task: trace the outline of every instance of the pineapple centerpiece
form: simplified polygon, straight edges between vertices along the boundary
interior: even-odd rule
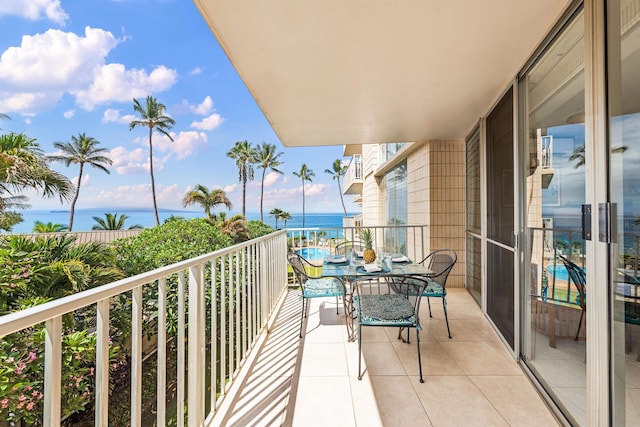
[[[361,230],[361,238],[363,242],[365,248],[363,252],[363,259],[365,263],[369,264],[374,262],[376,258],[376,253],[373,247],[373,237],[371,229],[368,228]]]

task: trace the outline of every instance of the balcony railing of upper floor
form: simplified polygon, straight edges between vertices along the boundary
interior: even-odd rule
[[[61,425],[70,405],[67,399],[84,379],[69,374],[72,364],[81,362],[91,367],[93,400],[85,406],[85,413],[93,411],[95,426],[117,425],[109,409],[121,395],[129,395],[119,416],[128,418],[121,423],[136,426],[155,424],[161,426],[168,424],[196,426],[212,424],[216,411],[222,411],[240,370],[264,338],[287,287],[286,234],[280,231],[263,237],[36,306],[0,317],[0,338],[16,340],[40,331],[45,336],[40,347],[29,351],[26,361],[3,359],[3,369],[14,369],[16,387],[25,387],[25,393],[18,398],[24,405],[30,402],[35,422],[48,427]],[[109,390],[114,374],[113,353],[115,341],[122,341],[121,350],[126,353],[124,377],[130,377],[130,388]],[[81,318],[87,333],[94,336],[95,348],[69,348],[68,338],[75,333]],[[42,361],[41,368],[32,370],[41,377],[26,383],[20,376],[27,372],[27,363]],[[30,401],[32,394],[43,400],[36,403]],[[121,340],[123,330],[131,331]],[[0,405],[13,403],[8,400]]]
[[[363,174],[362,155],[354,155],[351,160],[348,166],[347,171],[344,176],[344,185],[343,194],[349,194],[356,195],[362,193],[363,181]]]

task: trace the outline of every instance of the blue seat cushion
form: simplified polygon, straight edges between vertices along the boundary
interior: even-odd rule
[[[444,291],[442,285],[437,282],[433,280],[429,280],[427,285],[422,295],[428,297],[441,297],[446,296],[446,291]]]
[[[364,325],[377,326],[415,326],[417,323],[417,318],[415,314],[414,309],[410,301],[402,295],[396,294],[384,294],[382,295],[361,295],[354,298],[355,306],[359,308],[358,316],[360,323]]]
[[[338,279],[330,277],[326,277],[324,278],[313,278],[306,281],[303,287],[303,294],[304,298],[333,297],[340,297],[345,295],[345,288],[342,282]]]

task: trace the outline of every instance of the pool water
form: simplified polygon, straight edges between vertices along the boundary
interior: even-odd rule
[[[300,256],[309,260],[322,260],[326,257],[330,255],[330,251],[328,249],[318,248],[308,247],[310,248],[303,248],[296,251]]]
[[[565,266],[561,264],[557,264],[555,267],[555,275],[556,279],[567,281],[568,279],[568,274],[567,270]],[[548,276],[548,279],[551,280],[554,275],[554,265],[548,265],[546,268]]]

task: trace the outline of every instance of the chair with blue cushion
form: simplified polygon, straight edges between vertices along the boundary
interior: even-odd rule
[[[430,318],[432,316],[429,298],[442,298],[442,302],[449,339],[451,336],[446,305],[446,283],[449,275],[457,260],[457,253],[452,249],[440,249],[432,252],[420,262],[423,265],[433,272],[428,277],[428,283],[422,296],[427,298]]]
[[[572,282],[576,286],[577,294],[575,302],[581,307],[581,313],[577,329],[575,340],[578,341],[582,324],[582,323],[586,309],[586,274],[584,270],[562,255],[559,256],[566,269],[568,274],[569,290],[570,295],[570,287]]]
[[[315,298],[336,297],[336,314],[339,314],[339,309],[338,298],[342,298],[343,304],[346,313],[345,299],[346,291],[345,285],[340,279],[333,277],[319,277],[310,275],[308,270],[321,268],[314,265],[296,253],[291,252],[287,255],[288,261],[292,268],[298,283],[302,289],[302,310],[299,336],[302,338],[302,329],[304,320],[307,316],[308,306],[308,299]]]
[[[420,375],[419,380],[423,383],[419,332],[421,328],[419,318],[419,309],[420,301],[427,283],[427,279],[422,277],[413,277],[409,280],[405,277],[388,277],[385,282],[367,279],[357,279],[353,282],[355,294],[353,300],[358,321],[358,344],[359,350],[358,379],[362,380],[362,327],[394,327],[407,328],[408,334],[411,327],[416,329],[419,371]]]

